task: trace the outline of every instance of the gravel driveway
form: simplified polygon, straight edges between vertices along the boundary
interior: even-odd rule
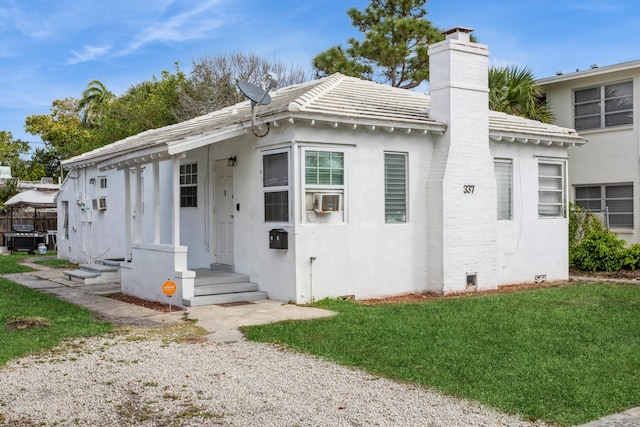
[[[414,386],[383,379],[272,345],[241,341],[233,343],[167,343],[155,338],[136,339],[128,334],[117,334],[84,340],[67,342],[53,352],[16,360],[0,370],[0,426],[323,426],[529,426],[536,425],[473,403],[449,397]]]

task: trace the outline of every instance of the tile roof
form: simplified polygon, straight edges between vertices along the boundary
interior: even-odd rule
[[[255,124],[259,125],[280,120],[311,120],[356,126],[376,126],[391,129],[400,128],[440,134],[446,130],[446,125],[429,118],[430,97],[425,94],[392,87],[339,74],[333,75],[313,81],[283,88],[271,93],[271,104],[257,106]],[[64,161],[65,167],[110,161],[114,158],[124,159],[156,154],[160,156],[174,154],[245,133],[251,129],[252,109],[250,101],[244,102],[183,122],[157,129],[149,130]],[[491,137],[496,141],[527,137],[526,142],[537,139],[559,143],[580,144],[584,141],[575,131],[503,114],[491,112],[489,122]]]

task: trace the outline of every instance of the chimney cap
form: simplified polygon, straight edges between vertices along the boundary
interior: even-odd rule
[[[443,31],[442,34],[446,36],[459,32],[464,33],[470,33],[474,31],[472,28],[464,27],[453,27],[453,28]]]
[[[457,40],[468,43],[470,42],[470,34],[474,29],[463,27],[455,27],[448,30],[442,32],[445,36],[446,39],[452,39]]]

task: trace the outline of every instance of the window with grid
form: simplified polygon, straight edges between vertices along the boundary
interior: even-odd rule
[[[512,159],[494,159],[494,167],[496,179],[497,199],[497,220],[512,220]]]
[[[384,153],[384,161],[385,223],[403,223],[407,222],[407,155],[399,153]]]
[[[313,185],[324,186],[342,186],[344,183],[344,153],[340,152],[326,151],[315,151],[307,150],[305,153],[305,182],[307,186]]]
[[[289,222],[289,157],[288,152],[279,152],[281,153],[267,154],[263,156],[263,184],[264,196],[265,218],[266,222]]]
[[[180,207],[197,207],[197,182],[198,184],[197,175],[197,163],[186,164],[180,165]]]
[[[574,93],[574,110],[575,126],[576,130],[585,130],[612,127],[633,124],[633,81],[614,83],[586,89],[576,90]]]
[[[594,211],[608,211],[608,223],[610,228],[619,229],[634,229],[633,196],[633,184],[612,184],[610,185],[599,185],[575,186],[575,201],[576,205],[583,209]]]
[[[540,161],[538,165],[538,178],[539,182],[538,189],[538,213],[540,218],[563,218],[565,213],[564,205],[565,201],[564,186],[564,164],[560,162],[544,162]]]

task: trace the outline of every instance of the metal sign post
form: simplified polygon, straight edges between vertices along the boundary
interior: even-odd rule
[[[176,292],[177,288],[177,287],[176,283],[170,280],[168,280],[163,283],[162,288],[163,293],[169,298],[169,312],[171,312],[171,296]]]

